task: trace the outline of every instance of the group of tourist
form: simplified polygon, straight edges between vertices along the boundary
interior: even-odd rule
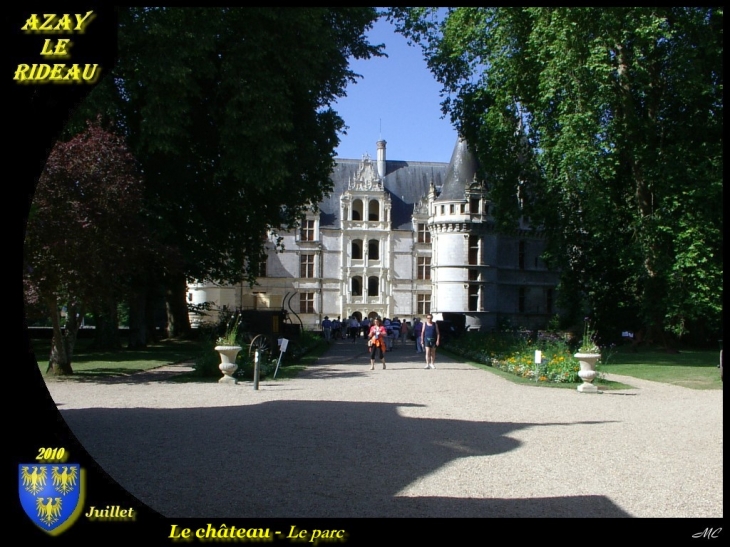
[[[350,331],[353,326],[350,320],[341,321],[340,316],[333,320],[332,320],[327,316],[325,316],[321,324],[323,335],[326,341],[330,342],[333,340],[344,339],[350,335]],[[357,328],[360,329],[360,323],[357,321]]]
[[[340,321],[339,317],[335,320],[330,320],[327,315],[322,322],[322,328],[325,339],[329,343],[333,339],[343,339],[346,335],[354,344],[360,336],[367,339],[370,352],[371,370],[373,370],[376,357],[380,359],[385,370],[386,368],[385,353],[394,349],[395,340],[400,339],[401,345],[405,345],[412,331],[416,344],[416,353],[425,353],[426,369],[435,369],[436,347],[440,345],[440,334],[438,324],[434,322],[432,314],[427,314],[424,323],[418,318],[414,318],[412,330],[407,321],[402,321],[395,317],[391,320],[387,318],[381,320],[378,316],[371,321],[366,317],[360,322],[354,315],[345,321]]]

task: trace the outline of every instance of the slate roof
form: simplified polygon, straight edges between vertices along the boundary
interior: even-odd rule
[[[478,167],[478,163],[475,157],[469,149],[465,140],[460,137],[455,146],[449,165],[444,184],[440,194],[435,201],[445,201],[464,200],[466,185],[474,180]]]
[[[427,194],[432,180],[437,189],[443,186],[449,164],[440,162],[415,162],[391,160],[386,160],[386,174],[384,184],[385,189],[390,193],[391,201],[391,225],[393,229],[411,229],[411,217],[414,205]],[[348,181],[356,175],[361,160],[338,158],[331,177],[334,186],[333,193],[319,204],[320,212],[320,227],[327,228],[339,227],[340,217],[340,197],[347,188]]]

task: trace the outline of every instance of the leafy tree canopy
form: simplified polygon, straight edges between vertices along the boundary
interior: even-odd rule
[[[237,282],[246,276],[252,281],[254,272],[247,267],[260,261],[266,230],[294,226],[311,203],[318,203],[329,190],[334,151],[345,123],[330,106],[358,76],[349,69],[349,59],[381,55],[381,47],[369,44],[364,35],[378,15],[374,8],[315,8],[284,10],[277,8],[154,8],[122,7],[119,16],[119,57],[113,75],[98,85],[79,113],[79,121],[99,111],[122,127],[146,177],[145,201],[152,225],[163,242],[179,249],[179,270],[189,279],[211,279],[223,282]]]
[[[518,215],[526,215],[546,229],[551,246],[546,258],[563,271],[561,290],[564,305],[577,311],[588,305],[599,327],[638,328],[643,325],[678,334],[719,332],[722,308],[722,261],[723,9],[694,7],[620,8],[392,8],[388,14],[402,33],[422,46],[428,65],[444,89],[443,109],[473,146],[487,173],[501,228],[509,227]]]
[[[24,253],[24,278],[26,304],[43,307],[51,318],[54,328],[54,352],[53,365],[57,372],[71,372],[71,356],[79,320],[86,311],[99,307],[109,300],[116,301],[122,297],[141,255],[148,248],[145,229],[140,221],[139,211],[142,206],[142,180],[136,163],[121,137],[104,129],[97,123],[90,123],[85,130],[67,142],[57,142],[52,150],[38,184],[27,225]],[[66,305],[69,319],[66,332],[61,333],[60,307]]]

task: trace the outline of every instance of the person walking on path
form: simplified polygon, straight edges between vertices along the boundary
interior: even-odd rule
[[[327,315],[322,322],[322,327],[324,335],[325,340],[328,344],[331,342],[332,332],[332,322]]]
[[[435,363],[436,349],[440,343],[440,334],[438,325],[433,322],[433,316],[428,314],[421,333],[421,342],[425,350],[426,365],[424,369],[435,369]]]
[[[375,318],[370,328],[368,336],[370,347],[370,360],[371,366],[370,370],[374,370],[374,365],[375,357],[378,352],[382,363],[383,369],[386,369],[385,355],[386,347],[387,331],[378,318]]]
[[[387,335],[386,342],[386,347],[387,351],[391,351],[393,348],[393,328],[391,320],[389,318],[385,318],[382,323],[386,330]]]
[[[367,338],[369,332],[370,326],[370,322],[369,318],[366,316],[361,320],[360,325],[361,334],[363,338]]]
[[[408,322],[404,320],[402,322],[400,336],[402,345],[406,345],[409,333],[409,327]]]
[[[355,343],[357,338],[358,332],[360,328],[360,323],[354,315],[350,317],[348,325],[349,327],[349,335],[352,340],[353,345]]]
[[[413,327],[416,344],[416,353],[424,353],[423,343],[421,337],[422,332],[423,328],[423,324],[419,318],[415,318],[414,321],[414,327]]]

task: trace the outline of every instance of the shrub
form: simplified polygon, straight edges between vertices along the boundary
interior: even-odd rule
[[[220,332],[220,325],[204,329],[199,332],[201,351],[194,364],[195,375],[203,377],[221,377],[222,373],[218,367],[220,363],[220,354],[214,349]],[[282,367],[295,363],[305,355],[324,342],[318,334],[304,331],[296,341],[290,341],[287,350],[283,355],[280,365]],[[244,344],[236,359],[237,369],[232,376],[238,380],[253,380],[255,363],[253,356],[248,355],[248,346]],[[279,357],[279,350],[275,346],[272,352],[261,360],[259,364],[259,380],[273,377]]]
[[[253,355],[249,355],[246,349],[239,354],[237,360],[238,368],[234,374],[234,377],[240,380],[254,380],[254,374],[255,363]],[[273,377],[279,357],[279,352],[274,348],[273,352],[262,355],[259,364],[259,380]],[[282,356],[280,367],[284,365],[284,359]]]
[[[195,360],[193,367],[196,375],[203,377],[212,377],[221,376],[222,374],[218,366],[220,363],[220,357],[217,351],[215,351],[217,332],[213,329],[202,330],[198,333],[200,342],[201,352]]]
[[[577,383],[581,381],[578,375],[580,368],[578,361],[573,355],[565,336],[558,333],[540,332],[535,336],[530,332],[512,331],[514,332],[484,333],[469,332],[456,341],[445,344],[445,349],[474,361],[488,365],[521,377],[548,383]],[[542,361],[539,365],[534,362],[535,350],[542,351]]]

